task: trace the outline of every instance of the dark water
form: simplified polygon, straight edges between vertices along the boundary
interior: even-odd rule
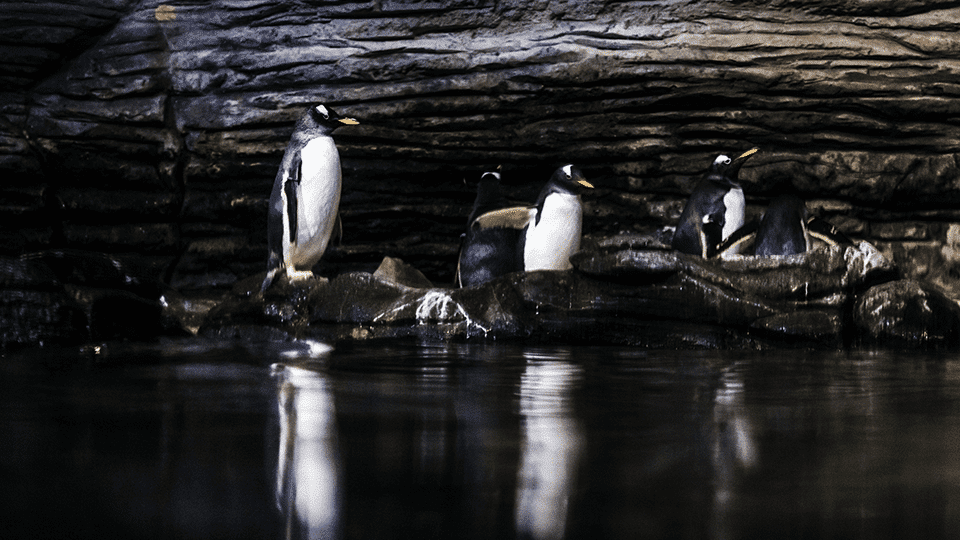
[[[668,352],[616,347],[529,347],[498,345],[348,345],[327,354],[303,344],[246,346],[202,341],[173,341],[151,346],[110,344],[100,349],[45,350],[5,355],[0,370],[0,517],[6,538],[786,538],[940,538],[960,535],[960,365],[954,355],[854,352]]]

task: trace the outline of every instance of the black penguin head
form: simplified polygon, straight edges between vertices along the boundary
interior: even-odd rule
[[[303,117],[302,122],[306,128],[321,129],[327,132],[331,132],[335,129],[344,125],[355,125],[360,124],[356,119],[343,117],[327,106],[323,104],[318,104],[311,107]]]
[[[740,169],[747,159],[758,152],[759,148],[753,148],[732,159],[726,155],[719,155],[714,161],[707,176],[707,180],[712,180],[719,183],[738,186],[738,174]]]
[[[554,173],[547,185],[547,190],[564,192],[572,194],[579,194],[584,188],[591,189],[595,187],[588,182],[580,169],[571,164],[567,164],[557,169]]]
[[[482,174],[477,186],[477,198],[475,204],[475,210],[478,205],[482,206],[497,203],[501,197],[500,190],[500,184],[501,180],[500,167],[495,171],[487,171]]]
[[[579,193],[585,189],[592,189],[593,185],[588,182],[581,171],[572,164],[567,164],[557,169],[554,173],[541,192],[537,202],[536,222],[539,223],[543,207],[547,198],[552,194],[558,193],[579,196]]]
[[[473,223],[476,218],[485,213],[506,207],[508,203],[501,193],[500,186],[501,177],[500,172],[500,167],[495,171],[489,171],[482,174],[477,186],[477,192],[473,207],[468,220],[468,227]]]

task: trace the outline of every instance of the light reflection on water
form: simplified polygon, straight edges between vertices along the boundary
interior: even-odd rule
[[[6,355],[0,374],[0,480],[0,517],[18,537],[236,538],[770,538],[943,538],[960,531],[960,365],[954,355],[780,351],[772,353],[651,351],[617,347],[525,347],[517,345],[345,345],[330,352],[317,343],[239,345],[234,343],[166,342],[155,346],[113,344],[97,355],[45,350]]]

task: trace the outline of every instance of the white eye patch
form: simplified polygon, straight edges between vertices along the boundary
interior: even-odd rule
[[[329,116],[329,112],[327,108],[323,105],[321,104],[316,107],[317,112],[324,116],[326,118],[330,117]]]
[[[727,165],[731,163],[732,161],[733,160],[729,157],[725,155],[720,155],[715,159],[714,164],[719,165]]]
[[[567,177],[572,177],[572,164],[568,164],[562,168]]]

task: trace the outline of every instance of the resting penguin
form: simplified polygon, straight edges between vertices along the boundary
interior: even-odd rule
[[[501,173],[497,172],[487,172],[482,175],[478,185],[476,198],[470,215],[467,222],[467,228],[462,238],[456,274],[456,284],[460,287],[468,287],[481,284],[495,277],[522,269],[516,255],[521,229],[510,227],[486,226],[475,225],[478,217],[509,206],[500,190]]]
[[[331,134],[338,126],[359,124],[356,120],[342,117],[325,105],[319,104],[308,109],[299,120],[285,152],[271,192],[268,215],[268,271],[260,290],[265,292],[280,271],[285,271],[291,280],[300,280],[312,277],[311,269],[323,255],[334,232],[339,225],[338,210],[341,191],[341,172],[339,155]]]
[[[806,252],[810,244],[806,224],[808,217],[808,212],[803,201],[793,195],[783,195],[771,202],[764,214],[756,233],[755,246],[755,255],[768,257],[789,255]]]
[[[852,244],[852,241],[826,221],[810,215],[804,202],[794,195],[782,195],[771,202],[761,220],[756,232],[755,247],[755,256],[783,256],[804,253],[812,247],[815,238],[831,245],[844,244]]]
[[[510,207],[482,213],[469,223],[457,270],[457,283],[463,287],[477,285],[513,271],[562,270],[572,268],[569,257],[579,250],[582,222],[582,206],[579,193],[580,189],[593,187],[584,177],[581,171],[572,165],[566,165],[556,170],[541,192],[535,206]]]
[[[672,240],[672,247],[680,252],[698,255],[706,258],[718,255],[718,245],[744,224],[745,201],[742,189],[737,180],[738,173],[744,162],[759,150],[754,148],[733,159],[723,154],[716,158],[708,172],[695,187],[682,213]],[[726,253],[734,253],[738,251],[739,246],[733,246]]]

